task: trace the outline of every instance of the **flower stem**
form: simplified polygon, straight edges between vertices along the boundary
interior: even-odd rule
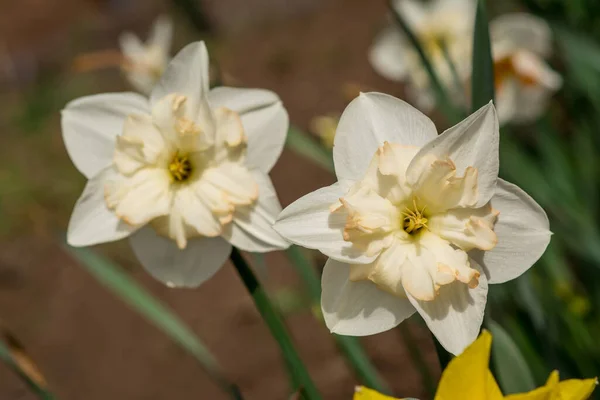
[[[435,345],[436,350],[439,362],[440,362],[440,367],[442,371],[445,370],[452,358],[452,355],[446,351],[442,345],[439,342],[432,332],[432,338]]]
[[[423,353],[417,344],[406,321],[398,326],[399,331],[409,353],[410,358],[419,371],[420,372],[422,384],[430,398],[434,398],[436,385],[429,369],[423,357]]]
[[[362,384],[383,393],[391,394],[389,388],[369,359],[358,339],[354,337],[345,336],[334,334],[333,336],[339,348],[359,378]],[[320,310],[321,285],[320,280],[312,264],[297,246],[292,245],[286,252],[289,259],[299,275],[302,279],[311,297],[313,304]]]
[[[297,352],[280,316],[278,315],[264,290],[256,278],[254,274],[238,250],[234,246],[230,258],[244,284],[251,295],[257,308],[268,327],[272,335],[279,345],[293,382],[295,391],[300,388],[306,400],[320,400],[321,397],[308,372]]]

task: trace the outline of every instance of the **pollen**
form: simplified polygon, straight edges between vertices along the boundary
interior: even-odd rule
[[[183,155],[176,152],[169,164],[168,168],[171,175],[174,181],[179,182],[183,182],[187,180],[191,176],[192,172],[192,166],[190,161],[187,155]]]
[[[426,207],[423,207],[420,211],[417,205],[416,199],[413,199],[413,208],[406,207],[404,211],[400,214],[403,216],[402,224],[403,230],[409,234],[415,234],[419,232],[422,228],[428,229],[427,225],[428,221],[424,214]]]

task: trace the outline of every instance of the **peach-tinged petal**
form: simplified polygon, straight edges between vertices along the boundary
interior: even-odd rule
[[[246,139],[245,137],[243,124],[238,114],[231,110],[224,107],[221,107],[214,110],[214,113],[217,126],[217,141],[225,143],[229,147],[236,147],[245,143]]]
[[[130,177],[116,177],[106,181],[104,192],[107,206],[114,211],[117,216],[125,222],[131,225],[141,225],[146,223],[157,217],[164,215],[168,213],[171,205],[170,179],[168,173],[164,170],[156,168],[144,168]]]
[[[478,189],[477,185],[478,173],[476,169],[472,167],[467,167],[464,171],[464,176],[460,177],[456,176],[456,167],[452,159],[439,159],[432,155],[423,157],[421,161],[423,165],[421,171],[420,176],[414,181],[410,185],[419,199],[427,205],[429,212],[435,213],[458,207],[472,207],[478,200]]]
[[[422,179],[422,175],[431,167],[431,157],[441,160],[452,160],[456,168],[456,176],[470,176],[469,181],[474,178],[475,171],[467,172],[468,168],[476,169],[477,203],[472,205],[480,207],[486,204],[494,194],[499,168],[499,127],[496,112],[491,102],[455,126],[447,130],[423,146],[411,162],[407,171],[408,182],[413,188]],[[465,184],[465,190],[473,186]]]
[[[483,250],[490,250],[494,248],[498,241],[496,233],[494,231],[494,226],[500,211],[494,210],[489,204],[478,209],[466,208],[453,209],[446,212],[430,216],[428,223],[429,230],[444,239],[465,251],[469,251],[475,248]]]

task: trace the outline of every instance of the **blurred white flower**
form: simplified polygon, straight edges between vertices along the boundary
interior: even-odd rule
[[[431,120],[405,102],[384,94],[362,94],[347,107],[340,120],[335,138],[334,161],[338,182],[303,197],[286,208],[278,218],[275,229],[292,242],[310,248],[318,249],[329,257],[322,276],[322,309],[327,326],[335,333],[357,336],[375,334],[393,328],[417,311],[447,351],[458,354],[477,337],[483,318],[489,283],[504,283],[521,275],[541,256],[550,240],[549,223],[545,213],[538,204],[519,188],[498,178],[499,127],[495,109],[491,103],[439,136]]]
[[[172,43],[172,22],[168,17],[162,16],[154,22],[147,42],[143,43],[137,36],[130,32],[126,32],[120,35],[119,40],[121,49],[124,59],[121,67],[131,85],[137,90],[145,94],[149,94],[164,72],[170,60],[170,51]]]
[[[395,0],[394,5],[395,11],[403,17],[419,40],[434,69],[445,87],[450,88],[457,94],[451,97],[460,103],[464,95],[456,84],[456,78],[461,79],[469,72],[471,60],[470,55],[476,3],[472,0],[434,0],[427,2],[415,0]],[[428,110],[434,106],[435,100],[430,84],[429,77],[418,54],[399,27],[394,24],[384,30],[376,39],[370,51],[369,58],[372,65],[377,72],[388,79],[398,81],[408,81],[407,94],[421,109]],[[456,70],[453,71],[444,53],[444,46]]]
[[[74,209],[68,228],[68,242],[75,247],[117,240],[131,235],[131,244],[136,255],[152,275],[171,286],[196,286],[212,276],[225,262],[233,245],[245,251],[262,252],[285,248],[289,245],[271,228],[281,208],[268,173],[282,152],[288,126],[288,115],[276,94],[265,90],[222,87],[208,91],[208,55],[203,41],[186,46],[171,62],[149,98],[133,93],[112,93],[85,97],[69,103],[62,113],[62,131],[68,152],[76,167],[88,178],[88,182]]]
[[[496,101],[499,119],[501,124],[508,122],[519,123],[526,123],[534,121],[544,112],[553,93],[560,89],[562,85],[562,77],[548,66],[543,59],[550,56],[552,49],[551,29],[544,20],[533,15],[521,13],[503,15],[493,20],[490,25],[490,31],[495,69]]]

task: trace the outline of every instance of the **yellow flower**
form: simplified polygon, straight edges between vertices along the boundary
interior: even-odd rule
[[[589,398],[598,382],[596,378],[583,380],[573,379],[560,382],[558,371],[553,371],[544,386],[527,393],[515,394],[503,396],[497,383],[488,368],[492,337],[488,331],[483,331],[479,338],[460,355],[453,359],[443,373],[436,393],[435,400],[549,400],[585,400]],[[357,387],[354,396],[354,400],[394,400],[393,398],[385,396],[367,388]]]

